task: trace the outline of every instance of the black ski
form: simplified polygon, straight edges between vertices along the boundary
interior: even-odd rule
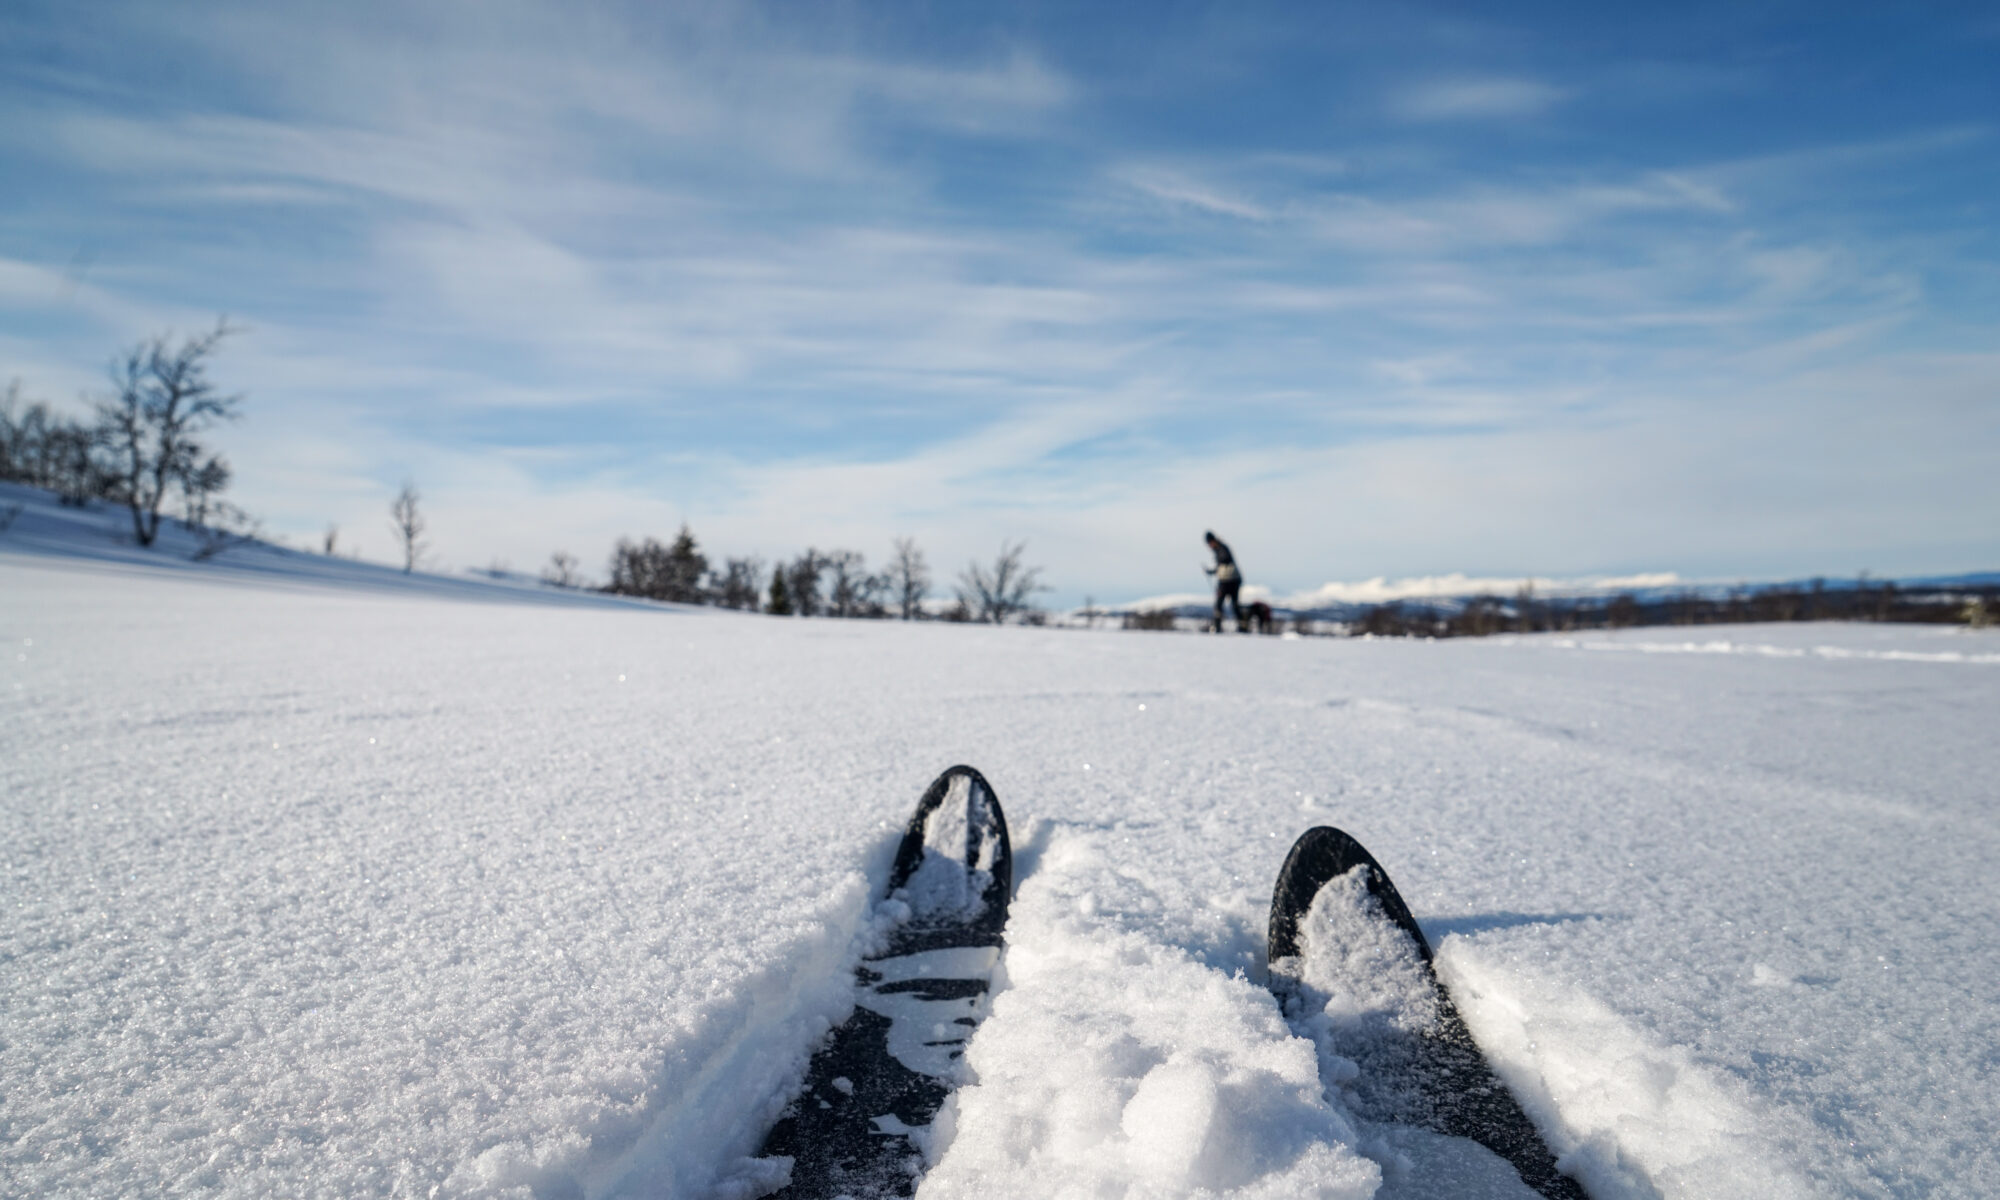
[[[990,784],[973,768],[954,765],[925,791],[898,850],[883,903],[907,907],[884,949],[859,965],[855,1013],[811,1059],[803,1091],[768,1135],[761,1154],[793,1159],[790,1183],[773,1195],[789,1200],[906,1197],[914,1192],[925,1159],[918,1143],[960,1078],[963,1046],[987,1011],[990,974],[999,956],[1011,887],[1011,851],[1004,817]]]
[[[1425,937],[1384,870],[1358,842],[1337,828],[1315,827],[1298,838],[1280,871],[1273,897],[1268,937],[1271,986],[1290,1019],[1298,1023],[1326,1010],[1329,1002],[1342,992],[1366,993],[1340,1002],[1346,1024],[1334,1035],[1336,1053],[1357,1063],[1360,1075],[1342,1085],[1357,1114],[1371,1121],[1415,1126],[1478,1142],[1513,1165],[1525,1184],[1550,1200],[1588,1200],[1580,1185],[1557,1170],[1554,1156],[1505,1085],[1495,1076],[1433,969],[1433,953]],[[1362,923],[1304,929],[1316,898],[1329,883],[1352,892],[1329,900],[1348,904]],[[1397,971],[1406,975],[1415,1004],[1394,1007]],[[1326,974],[1366,964],[1369,978],[1342,981]],[[1383,931],[1382,922],[1401,932],[1414,947]],[[1315,936],[1345,944],[1310,944]]]

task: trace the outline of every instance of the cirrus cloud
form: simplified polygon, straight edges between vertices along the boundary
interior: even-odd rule
[[[1389,97],[1389,109],[1395,116],[1411,121],[1488,120],[1539,116],[1571,97],[1571,91],[1538,80],[1522,78],[1470,78],[1432,79],[1396,90]]]

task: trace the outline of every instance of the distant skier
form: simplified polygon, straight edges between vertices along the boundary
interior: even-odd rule
[[[1215,557],[1215,565],[1203,568],[1206,573],[1215,577],[1216,587],[1213,615],[1209,628],[1211,632],[1222,632],[1223,602],[1227,601],[1239,632],[1247,632],[1239,598],[1241,586],[1241,576],[1230,549],[1210,530],[1204,534],[1206,544]]]

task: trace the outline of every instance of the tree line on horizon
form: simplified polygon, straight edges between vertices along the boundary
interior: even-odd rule
[[[677,603],[696,604],[782,616],[952,621],[1001,624],[1018,618],[1032,621],[1040,615],[1031,598],[1043,588],[1040,568],[1025,564],[1025,542],[1004,542],[992,563],[971,562],[953,581],[952,604],[935,615],[925,605],[934,583],[927,557],[912,536],[895,538],[889,559],[880,571],[870,570],[865,555],[855,550],[809,547],[788,560],[769,563],[756,555],[711,560],[702,550],[691,528],[685,522],[670,544],[650,537],[637,541],[622,537],[613,548],[603,592]],[[544,580],[560,587],[581,587],[574,557],[558,551],[543,572]]]
[[[1475,596],[1451,607],[1419,602],[1392,602],[1369,607],[1347,623],[1352,635],[1442,638],[1487,636],[1502,633],[1571,632],[1662,626],[1804,622],[1833,620],[1987,626],[2000,611],[2000,587],[1972,585],[1921,591],[1900,589],[1893,580],[1871,579],[1866,572],[1850,583],[1814,579],[1803,587],[1792,584],[1734,588],[1722,596],[1689,590],[1645,598],[1629,591],[1608,596],[1547,597],[1525,587],[1509,601],[1498,596]]]

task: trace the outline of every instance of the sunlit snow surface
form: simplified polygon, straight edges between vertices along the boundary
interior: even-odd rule
[[[1271,881],[1293,836],[1312,823],[1346,827],[1386,865],[1432,939],[1467,1022],[1596,1198],[2000,1195],[2000,885],[1995,793],[2000,637],[1943,630],[1799,625],[1432,643],[1265,639],[803,621],[623,607],[497,603],[192,568],[165,570],[7,550],[0,535],[0,1191],[11,1195],[742,1196],[773,1176],[748,1160],[820,1032],[852,1002],[847,977],[900,828],[925,784],[953,761],[978,765],[1005,803],[1018,853],[1009,945],[921,1196],[1464,1195],[1435,1146],[1358,1134],[1263,987],[1262,938]]]

